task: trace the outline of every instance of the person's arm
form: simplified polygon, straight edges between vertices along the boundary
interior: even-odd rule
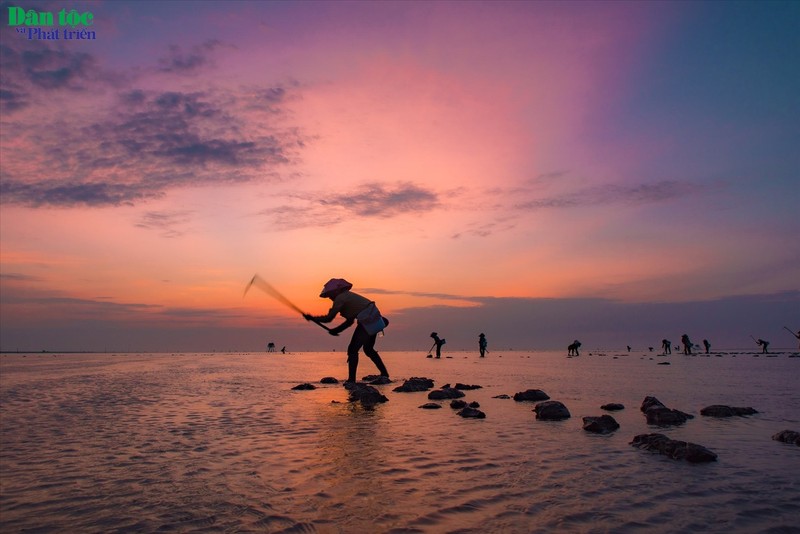
[[[334,301],[330,309],[326,315],[316,316],[305,314],[304,317],[308,320],[310,320],[321,323],[328,323],[332,321],[340,311],[344,304],[344,300],[337,297]]]
[[[338,326],[329,330],[330,335],[338,336],[339,333],[345,330],[351,326],[355,323],[355,319],[348,319],[342,323]]]

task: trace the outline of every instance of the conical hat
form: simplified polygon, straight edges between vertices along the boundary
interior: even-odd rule
[[[353,285],[344,279],[332,278],[325,284],[320,295],[321,298],[326,298],[332,292],[343,289],[347,290],[351,289]]]

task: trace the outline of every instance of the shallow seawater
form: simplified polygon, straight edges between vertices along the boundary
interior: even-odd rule
[[[343,386],[318,384],[323,376],[345,377],[344,353],[128,354],[7,354],[0,356],[0,532],[400,532],[798,532],[800,525],[800,447],[771,440],[772,434],[785,429],[800,430],[800,360],[785,353],[769,358],[742,352],[696,356],[606,353],[567,358],[560,352],[493,352],[481,360],[476,354],[450,353],[451,358],[427,359],[424,353],[387,352],[382,355],[396,383],[378,387],[390,400],[371,409],[349,403]],[[479,402],[486,420],[459,418],[446,400],[440,410],[423,410],[427,393],[398,393],[391,390],[411,376],[434,378],[437,387],[458,382],[483,386],[466,392],[466,400]],[[634,435],[655,431],[703,445],[718,454],[718,462],[694,465],[630,447]],[[492,397],[537,388],[567,405],[573,417],[561,422],[537,421],[531,404]],[[638,407],[647,394],[696,417],[680,427],[649,427]],[[601,404],[624,403],[624,411],[612,413],[622,427],[610,436],[583,432],[581,416],[602,415]],[[713,404],[754,407],[758,415],[723,419],[699,416],[700,408]],[[359,375],[376,373],[370,361],[362,356]],[[290,388],[304,382],[317,383],[316,391],[295,391]]]

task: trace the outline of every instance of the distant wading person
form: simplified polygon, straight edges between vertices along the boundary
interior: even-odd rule
[[[347,349],[348,359],[348,377],[347,382],[353,383],[357,381],[356,374],[358,364],[359,350],[363,347],[364,352],[376,366],[381,376],[389,377],[389,374],[379,354],[374,348],[378,334],[388,325],[388,320],[381,315],[375,303],[360,295],[350,291],[352,284],[345,280],[335,278],[328,281],[324,286],[319,296],[323,298],[329,298],[334,302],[326,315],[318,316],[304,314],[305,319],[323,323],[331,322],[337,314],[341,314],[345,321],[337,327],[330,329],[329,334],[336,336],[357,321],[357,325]]]
[[[480,357],[484,357],[487,349],[488,344],[484,333],[480,333],[482,334],[479,334],[479,345]]]
[[[757,341],[757,344],[762,347],[762,353],[767,354],[768,354],[768,347],[770,343],[770,342],[759,338]]]
[[[681,341],[683,345],[683,354],[686,355],[692,355],[692,343],[689,338],[687,334],[683,334],[681,337]]]
[[[703,344],[705,348],[705,353],[708,354],[709,354],[710,346],[711,346],[709,341],[707,339],[703,339]]]
[[[573,343],[568,346],[568,355],[572,355],[579,356],[579,349],[581,345],[581,343],[577,340],[576,339]]]
[[[663,339],[662,342],[663,353],[666,354],[671,354],[671,341],[667,340],[668,339]]]
[[[432,332],[430,336],[434,339],[434,345],[436,349],[436,358],[441,358],[441,348],[446,342],[446,340],[442,338],[439,338],[437,332]]]

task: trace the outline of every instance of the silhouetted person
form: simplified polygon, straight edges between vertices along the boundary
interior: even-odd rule
[[[662,342],[663,353],[666,354],[671,354],[671,341],[667,340],[668,339],[663,339]]]
[[[579,356],[579,349],[581,345],[581,343],[577,340],[576,339],[573,343],[568,346],[568,355],[572,355]]]
[[[705,353],[708,354],[709,354],[710,346],[711,346],[709,341],[707,339],[703,339],[703,344],[705,348]]]
[[[630,354],[631,350],[631,346],[628,345],[627,348],[627,352],[629,352]]]
[[[480,357],[484,357],[487,349],[488,344],[484,333],[480,333],[482,334],[479,334],[479,345]]]
[[[757,341],[757,344],[762,347],[762,353],[767,354],[768,354],[768,347],[770,343],[770,342],[759,338]]]
[[[269,342],[267,346],[268,350],[268,352],[274,352],[275,350],[275,343],[271,342]]]
[[[352,284],[343,279],[330,279],[323,288],[320,297],[332,299],[333,303],[327,314],[320,316],[304,315],[305,319],[323,323],[331,322],[338,313],[346,320],[338,326],[329,330],[330,334],[335,336],[351,326],[358,321],[347,349],[348,359],[348,382],[356,382],[356,373],[358,364],[359,350],[363,347],[364,352],[376,366],[382,376],[388,377],[389,374],[379,354],[374,347],[379,332],[383,331],[388,324],[388,320],[382,317],[375,303],[360,295],[350,291]]]
[[[284,355],[286,352],[286,348],[284,345],[281,350],[281,351]]]
[[[434,339],[434,345],[436,349],[436,358],[441,358],[441,347],[446,343],[445,339],[440,338],[436,332],[432,332],[430,336]]]
[[[684,355],[691,355],[692,353],[692,343],[689,338],[687,334],[683,334],[681,337],[681,341],[684,347],[683,352]]]

